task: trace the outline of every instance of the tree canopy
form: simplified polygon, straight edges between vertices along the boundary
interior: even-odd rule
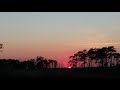
[[[95,48],[91,48],[88,50],[85,49],[81,51],[79,51],[72,56],[70,56],[70,58],[69,62],[68,62],[70,66],[74,68],[78,68],[79,66],[79,68],[84,67],[109,67],[118,66],[120,61],[120,53],[118,53],[114,47],[115,46],[108,46],[110,47]]]

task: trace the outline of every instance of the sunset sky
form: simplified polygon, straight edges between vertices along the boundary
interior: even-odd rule
[[[47,58],[52,59],[58,60],[58,62],[61,62],[66,66],[69,59],[69,56],[72,55],[80,50],[92,48],[97,47],[107,46],[114,45],[118,52],[120,52],[120,12],[0,12],[0,43],[4,43],[4,48],[2,53],[0,53],[0,58],[4,59],[2,58],[8,59],[8,58],[25,60],[34,58],[35,60],[36,56],[42,56]]]

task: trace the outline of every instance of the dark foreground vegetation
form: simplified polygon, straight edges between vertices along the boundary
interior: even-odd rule
[[[29,78],[27,79],[32,78],[120,78],[120,69],[116,68],[118,67],[113,67],[111,68],[93,68],[79,69],[75,69],[59,68],[49,69],[33,70],[35,71],[29,70],[10,70],[10,69],[8,70],[0,71],[0,77],[1,79],[6,78],[4,79],[9,78]]]

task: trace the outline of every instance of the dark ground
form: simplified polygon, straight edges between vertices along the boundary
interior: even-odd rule
[[[7,88],[15,88],[15,90],[17,89],[13,86],[16,86],[18,90],[18,88],[24,89],[22,88],[26,87],[27,90],[29,89],[27,88],[31,89],[31,87],[35,90],[35,87],[38,90],[37,88],[51,88],[56,90],[56,87],[60,89],[61,90],[66,87],[69,88],[73,87],[74,89],[72,90],[79,90],[76,88],[89,88],[97,90],[98,88],[102,90],[103,90],[104,87],[110,88],[111,86],[115,88],[113,90],[118,87],[119,89],[120,75],[120,69],[118,68],[95,68],[77,69],[68,69],[62,68],[64,69],[60,69],[56,68],[58,69],[50,69],[32,70],[34,71],[26,70],[0,70],[0,87]],[[67,90],[69,90],[68,88]]]
[[[57,68],[55,69],[49,69],[33,70],[34,71],[28,70],[0,70],[0,78],[15,78],[13,79],[18,78],[34,78],[32,79],[37,78],[43,78],[41,79],[46,78],[106,78],[104,79],[111,78],[120,78],[120,69],[118,68],[92,68],[78,69],[80,68],[76,69],[72,69],[60,68],[62,69]]]

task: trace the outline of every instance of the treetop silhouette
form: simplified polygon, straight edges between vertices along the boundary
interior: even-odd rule
[[[1,48],[2,50],[3,48],[3,44],[0,43],[0,52],[2,52]]]
[[[110,47],[95,48],[91,48],[88,50],[85,49],[81,51],[78,51],[77,53],[72,56],[70,56],[69,64],[72,68],[76,68],[80,67],[78,68],[87,67],[111,67],[118,66],[120,65],[119,61],[120,63],[120,53],[117,53],[116,48],[115,50],[114,46],[108,46]]]

